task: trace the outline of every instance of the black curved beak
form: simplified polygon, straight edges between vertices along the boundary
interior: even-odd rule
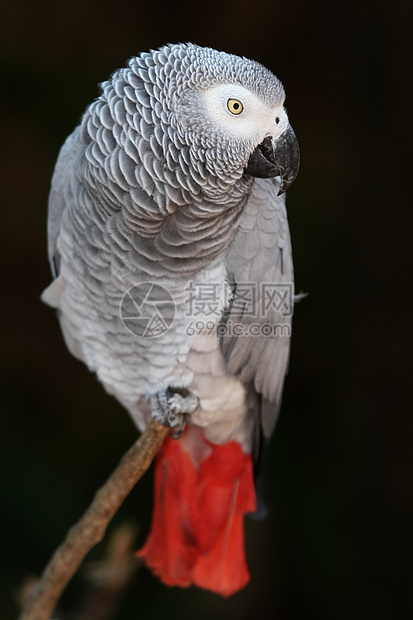
[[[245,172],[254,177],[260,178],[281,177],[281,183],[279,195],[285,192],[291,185],[295,179],[298,173],[300,161],[300,152],[297,139],[290,124],[285,131],[275,140],[270,136],[266,137],[262,143],[254,150],[249,159]]]

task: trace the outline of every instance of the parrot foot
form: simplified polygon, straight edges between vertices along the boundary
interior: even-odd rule
[[[151,398],[152,417],[158,422],[171,429],[171,437],[178,438],[181,436],[185,426],[185,415],[192,413],[196,410],[199,404],[199,398],[185,388],[173,388],[169,387],[163,391],[158,393]]]

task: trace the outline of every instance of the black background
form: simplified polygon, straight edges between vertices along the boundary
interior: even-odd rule
[[[399,0],[321,2],[238,1],[213,3],[73,0],[69,2],[16,0],[2,6],[0,42],[1,134],[1,281],[0,417],[2,494],[0,618],[16,618],[15,590],[29,573],[39,573],[53,551],[137,434],[126,413],[98,384],[95,378],[66,351],[53,311],[40,303],[39,295],[50,279],[46,255],[46,215],[48,188],[58,150],[98,91],[96,85],[133,55],[168,42],[189,41],[253,58],[268,66],[285,84],[289,117],[301,144],[302,170],[287,197],[293,242],[297,287],[310,295],[296,307],[291,361],[280,420],[264,466],[269,518],[262,523],[247,521],[247,550],[252,577],[249,587],[227,600],[197,589],[168,589],[142,568],[117,612],[116,620],[273,617],[281,620],[306,618],[375,620],[412,618],[411,589],[412,440],[410,339],[412,202],[410,188],[411,148],[411,2]],[[115,518],[115,525],[132,518],[140,525],[140,545],[148,528],[151,505],[151,475],[146,475]],[[70,609],[83,585],[78,575],[63,600]],[[103,554],[103,544],[91,553],[94,559]]]

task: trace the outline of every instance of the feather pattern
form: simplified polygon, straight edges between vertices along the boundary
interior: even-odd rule
[[[168,438],[157,457],[155,476],[155,507],[150,534],[144,546],[138,553],[159,576],[169,585],[189,586],[193,583],[200,587],[212,590],[224,596],[229,596],[244,586],[249,580],[244,548],[243,519],[246,513],[255,511],[256,503],[252,472],[251,457],[242,452],[237,442],[229,442],[222,446],[206,443],[194,426],[185,431],[182,441],[176,442]],[[220,477],[215,476],[220,470]]]
[[[278,196],[278,183],[271,180],[260,180],[256,179],[243,214],[238,232],[227,253],[225,261],[228,272],[232,274],[235,291],[233,301],[226,317],[227,325],[240,324],[246,327],[245,336],[233,336],[228,328],[222,339],[222,348],[227,361],[227,369],[245,382],[253,381],[257,391],[274,404],[273,413],[274,422],[265,423],[265,427],[273,429],[279,408],[283,384],[288,365],[294,293],[294,279],[291,247],[284,196]]]

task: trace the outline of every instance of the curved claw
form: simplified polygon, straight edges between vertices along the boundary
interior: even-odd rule
[[[173,388],[169,387],[164,390],[157,393],[151,399],[152,417],[161,424],[171,429],[171,437],[178,438],[181,436],[186,424],[185,420],[185,416],[194,412],[199,405],[199,401],[198,397],[188,390],[184,388]]]

